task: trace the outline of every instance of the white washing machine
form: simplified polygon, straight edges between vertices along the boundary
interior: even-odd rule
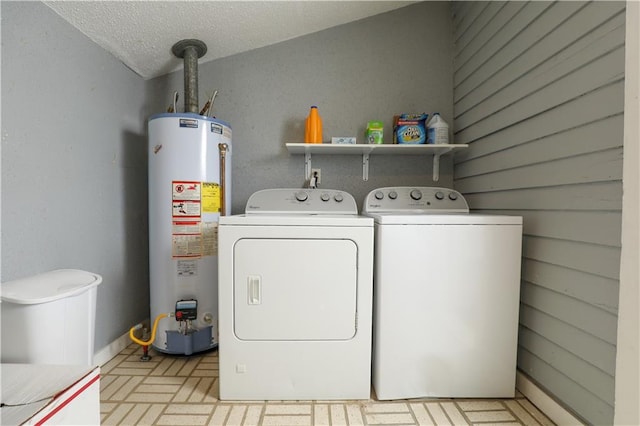
[[[377,189],[369,193],[364,201],[363,214],[372,217],[375,223],[373,373],[373,384],[378,399],[384,400],[423,397],[459,397],[506,398],[514,396],[515,382],[521,259],[522,218],[515,216],[497,216],[469,214],[467,202],[461,194],[451,189],[426,187],[392,187]]]
[[[270,189],[256,192],[249,198],[244,215],[220,217],[219,228],[219,367],[221,400],[268,400],[369,399],[371,386],[371,354],[373,255],[373,219],[358,215],[356,202],[350,194],[335,190]]]

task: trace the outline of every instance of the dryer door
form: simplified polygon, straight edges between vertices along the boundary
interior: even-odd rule
[[[356,334],[357,246],[354,241],[341,239],[256,239],[248,238],[237,241],[234,247],[234,333],[240,340],[349,340]]]

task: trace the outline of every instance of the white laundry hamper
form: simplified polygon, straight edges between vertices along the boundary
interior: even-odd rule
[[[1,309],[1,363],[57,364],[91,365],[93,363],[97,290],[97,286],[103,281],[101,276],[90,272],[72,269],[60,269],[33,276],[2,283],[0,287]]]

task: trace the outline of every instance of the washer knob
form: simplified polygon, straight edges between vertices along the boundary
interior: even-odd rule
[[[390,199],[394,199],[393,200],[397,199],[398,194],[397,193],[396,191],[390,191],[388,195]]]
[[[336,195],[335,193],[334,200],[337,202],[342,202],[343,200],[344,199],[342,194],[338,193]]]
[[[295,196],[296,200],[302,202],[307,200],[308,199],[308,195],[307,193],[303,191],[300,191],[295,194]]]
[[[374,197],[378,200],[382,200],[384,197],[384,195],[382,191],[376,191],[374,195]]]
[[[452,193],[449,193],[449,199],[453,201],[457,200],[458,198],[458,194],[454,192],[450,192]]]
[[[326,202],[330,200],[330,198],[329,194],[325,193],[321,194],[321,197],[320,197],[322,201]]]
[[[439,200],[443,200],[444,198],[444,193],[443,193],[439,191],[435,193],[435,198]]]
[[[415,190],[411,190],[410,195],[411,198],[416,201],[421,199],[422,198],[422,194],[421,191],[414,189]]]

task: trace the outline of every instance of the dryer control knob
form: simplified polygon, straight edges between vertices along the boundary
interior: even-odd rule
[[[303,191],[300,191],[295,194],[296,201],[297,200],[301,202],[305,201],[308,199],[308,195],[307,193]]]
[[[396,191],[390,191],[388,195],[390,199],[394,199],[393,200],[397,199],[398,194],[397,193]]]
[[[339,193],[334,196],[334,200],[337,202],[342,202],[343,200],[344,199],[342,194]]]
[[[374,195],[377,200],[382,200],[384,197],[384,193],[381,191],[376,191]]]
[[[421,191],[415,189],[410,191],[410,197],[414,200],[419,200],[422,198],[422,194]]]
[[[444,193],[443,193],[439,191],[435,193],[435,198],[439,200],[443,200],[444,198]]]
[[[449,196],[448,196],[450,200],[454,201],[458,199],[458,194],[454,192],[449,193]]]
[[[325,193],[321,194],[321,197],[320,197],[322,201],[326,202],[330,200],[330,198],[329,194]]]

